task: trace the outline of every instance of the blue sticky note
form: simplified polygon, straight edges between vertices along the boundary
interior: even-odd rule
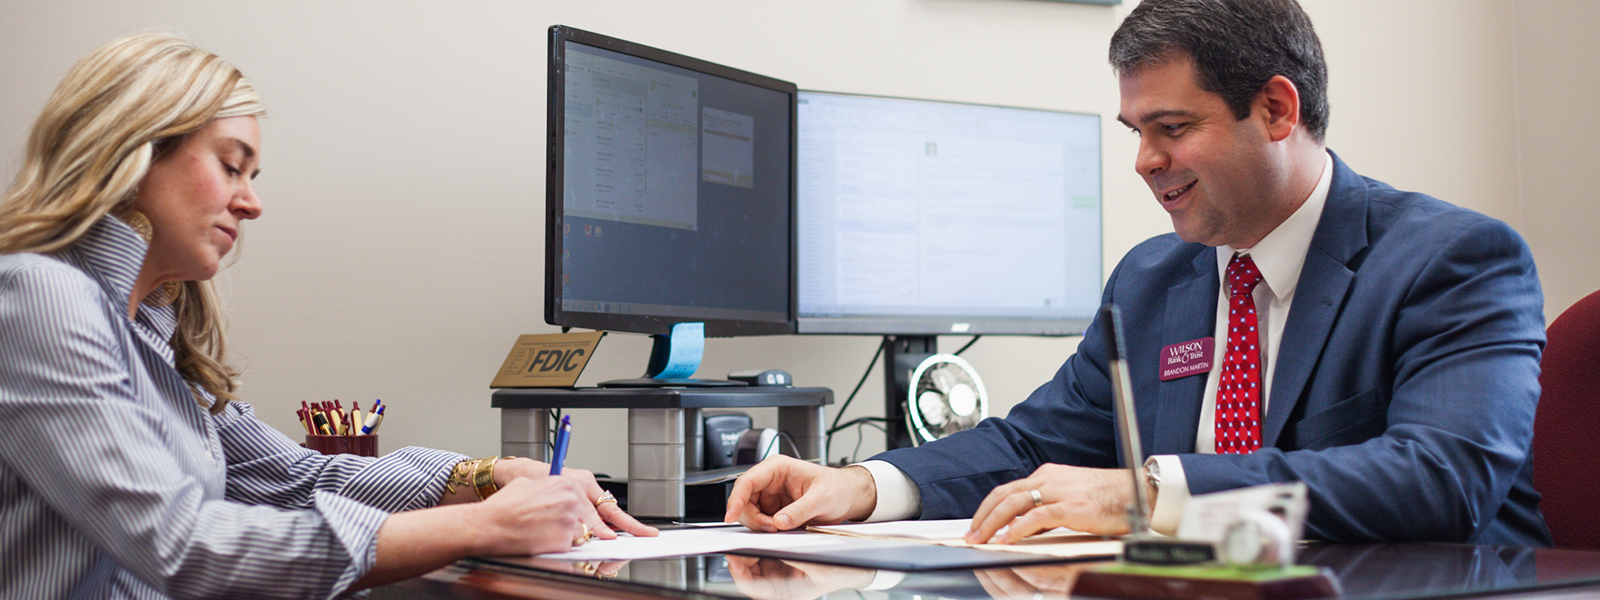
[[[703,358],[704,346],[704,323],[695,322],[674,324],[670,337],[670,350],[665,358],[665,364],[661,371],[653,376],[660,379],[682,379],[691,377],[697,369]],[[652,363],[659,358],[652,357]]]

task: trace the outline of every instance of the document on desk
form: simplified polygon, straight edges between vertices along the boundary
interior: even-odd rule
[[[657,537],[636,537],[621,533],[615,540],[595,540],[566,552],[546,554],[539,558],[575,561],[637,560],[701,554],[733,553],[898,570],[965,568],[1057,561],[1061,559],[1110,557],[1121,552],[1121,541],[1060,529],[1031,537],[1018,544],[967,544],[961,540],[971,521],[960,519],[823,526],[783,533],[757,533],[740,526],[662,530]]]
[[[801,549],[808,545],[829,543],[837,540],[837,536],[801,531],[778,533],[758,533],[741,526],[704,528],[664,529],[655,537],[636,537],[621,532],[615,540],[592,539],[589,543],[566,552],[540,555],[541,558],[578,561],[609,560],[637,560],[701,554],[722,553],[737,549],[781,548],[786,550]]]
[[[1059,528],[1036,534],[1014,544],[969,544],[962,539],[971,527],[971,519],[951,519],[945,520],[897,521],[874,523],[859,523],[809,527],[814,531],[833,534],[874,539],[916,541],[948,546],[1037,554],[1066,558],[1110,557],[1122,553],[1122,542],[1116,538],[1090,534],[1065,528]]]

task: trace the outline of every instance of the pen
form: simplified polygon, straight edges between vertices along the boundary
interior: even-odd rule
[[[562,417],[560,426],[557,432],[557,437],[551,463],[550,475],[558,475],[561,473],[568,446],[570,440],[571,430],[570,415]]]
[[[321,412],[315,412],[314,410],[312,417],[317,433],[323,435],[333,435],[332,431],[326,418]]]
[[[337,399],[333,401],[333,411],[337,418],[338,424],[337,428],[340,435],[349,435],[354,433],[352,425],[349,421],[342,405],[342,401]]]
[[[376,430],[382,415],[385,407],[378,407],[377,409],[369,413],[365,424],[361,429],[361,434],[370,434]]]

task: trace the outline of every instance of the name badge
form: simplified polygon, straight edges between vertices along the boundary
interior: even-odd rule
[[[1162,382],[1211,371],[1212,366],[1212,355],[1215,348],[1213,336],[1171,345],[1162,349],[1160,356],[1159,378]]]

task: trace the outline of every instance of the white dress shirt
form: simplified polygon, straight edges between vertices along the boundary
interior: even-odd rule
[[[1219,290],[1211,370],[1207,375],[1201,416],[1197,424],[1196,453],[1215,454],[1215,406],[1222,361],[1226,349],[1229,288],[1225,281],[1227,265],[1235,253],[1248,253],[1264,278],[1252,293],[1262,331],[1266,331],[1266,339],[1259,341],[1263,381],[1262,416],[1268,410],[1276,357],[1304,260],[1321,217],[1331,184],[1334,160],[1325,154],[1325,162],[1318,182],[1307,200],[1289,217],[1252,248],[1238,249],[1228,246],[1217,246]],[[882,521],[912,518],[920,513],[920,491],[910,478],[890,463],[870,460],[860,464],[873,475],[878,492],[878,503],[868,521]],[[1190,495],[1181,462],[1176,455],[1158,455],[1150,457],[1160,470],[1162,481],[1152,518],[1152,529],[1169,534],[1175,533]]]

